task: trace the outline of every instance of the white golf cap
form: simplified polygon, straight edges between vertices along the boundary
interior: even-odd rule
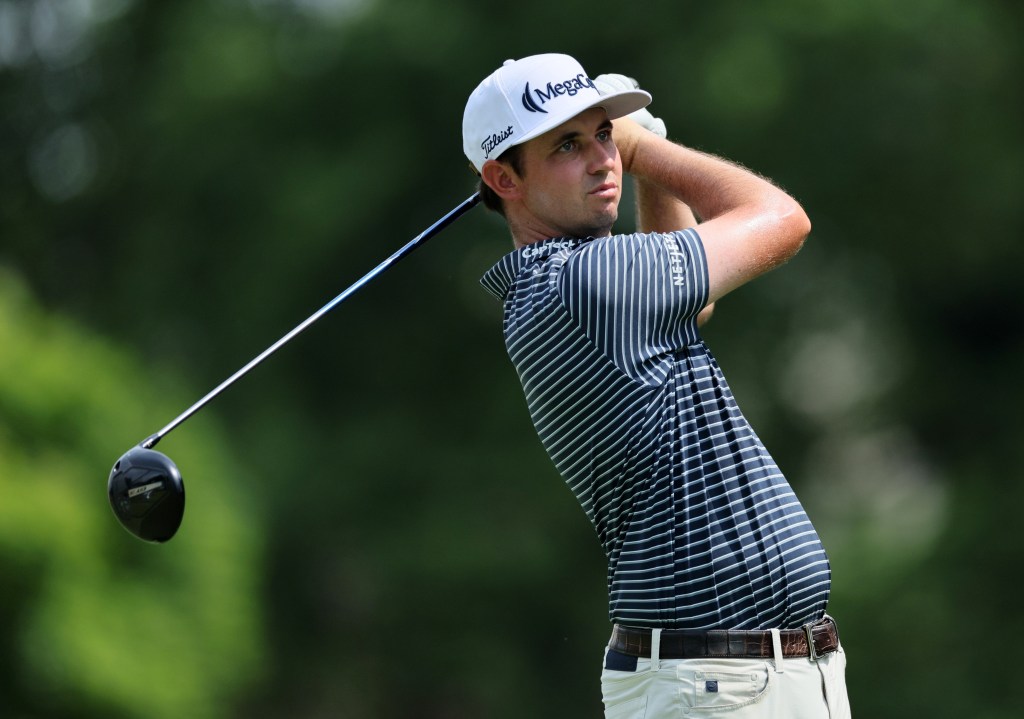
[[[560,125],[584,111],[594,107],[603,107],[611,119],[625,116],[648,105],[652,97],[646,92],[638,89],[602,95],[579,63],[572,57],[562,54],[540,54],[517,60],[509,60],[479,84],[468,99],[463,118],[463,140],[464,152],[479,173],[485,161],[497,157],[508,148],[530,140]]]

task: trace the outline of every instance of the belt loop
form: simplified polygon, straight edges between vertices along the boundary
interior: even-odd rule
[[[772,639],[774,657],[775,671],[778,673],[784,673],[783,662],[783,655],[781,641],[780,630],[776,628],[772,628],[770,631]]]
[[[660,670],[660,644],[662,628],[653,628],[651,631],[651,671],[656,672]]]

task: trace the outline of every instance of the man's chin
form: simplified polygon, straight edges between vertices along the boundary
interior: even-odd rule
[[[587,226],[579,228],[575,236],[580,237],[602,237],[611,235],[617,218],[617,210],[605,214],[598,218],[593,218],[593,222]]]

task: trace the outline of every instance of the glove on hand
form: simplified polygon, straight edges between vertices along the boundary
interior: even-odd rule
[[[639,89],[639,85],[634,79],[618,74],[604,74],[594,78],[594,83],[601,94]],[[667,138],[667,129],[664,121],[652,115],[645,107],[632,113],[628,117],[655,134],[663,138]]]

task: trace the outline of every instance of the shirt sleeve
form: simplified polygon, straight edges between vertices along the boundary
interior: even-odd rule
[[[700,340],[695,319],[706,304],[708,296],[707,267],[702,243],[696,231],[689,229],[672,233],[617,235],[592,241],[571,254],[562,269],[558,288],[563,303],[592,342],[623,371],[642,381],[659,384],[663,379],[664,365],[658,359]]]

